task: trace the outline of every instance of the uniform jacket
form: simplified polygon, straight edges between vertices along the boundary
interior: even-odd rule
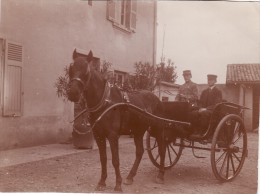
[[[193,83],[195,82],[190,81],[185,83],[181,86],[180,87],[178,93],[175,99],[177,101],[185,101],[183,102],[187,101],[191,103],[197,103],[198,99],[198,91],[197,84]]]
[[[199,104],[202,108],[213,109],[217,103],[223,102],[222,101],[222,93],[216,86],[212,89],[208,88],[202,91],[199,102]]]

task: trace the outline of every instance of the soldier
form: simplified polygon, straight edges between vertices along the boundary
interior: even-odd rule
[[[184,72],[183,70],[183,75],[185,82],[182,86],[180,86],[178,93],[175,99],[177,101],[188,102],[194,105],[198,104],[197,103],[198,97],[198,93],[197,84],[191,81],[192,75],[190,70],[185,70]]]

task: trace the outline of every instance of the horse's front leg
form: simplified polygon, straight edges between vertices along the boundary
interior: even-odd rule
[[[144,152],[143,141],[143,134],[139,134],[141,135],[136,135],[134,136],[134,140],[136,148],[136,156],[135,161],[132,168],[124,182],[125,183],[123,184],[130,185],[133,183],[133,178],[136,174],[141,160]]]
[[[163,184],[164,182],[164,175],[165,171],[164,167],[165,163],[166,145],[166,141],[165,143],[163,135],[159,135],[157,139],[158,145],[158,150],[160,157],[160,165],[159,172],[156,178],[156,183]]]
[[[120,172],[120,167],[119,169],[120,164],[119,159],[119,149],[118,142],[119,136],[115,134],[111,134],[108,138],[110,145],[112,156],[112,163],[114,167],[116,176],[116,185],[114,189],[116,191],[122,192],[121,184],[122,182],[122,178]]]
[[[101,173],[101,177],[99,182],[96,188],[96,190],[101,191],[105,190],[106,186],[106,183],[105,183],[107,176],[107,161],[106,144],[106,138],[102,137],[96,137],[96,142],[98,146],[99,150],[101,165],[102,170]]]

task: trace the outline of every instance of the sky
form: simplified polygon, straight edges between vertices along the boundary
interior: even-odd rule
[[[260,2],[241,2],[219,1],[166,1],[158,0],[157,8],[157,62],[160,62],[162,54],[167,59],[171,59],[177,67],[177,71],[178,77],[175,83],[180,84],[184,83],[182,75],[182,71],[188,69],[192,71],[192,80],[196,83],[207,83],[207,74],[216,74],[218,77],[218,83],[225,83],[226,79],[226,74],[227,64],[248,63],[260,63]]]

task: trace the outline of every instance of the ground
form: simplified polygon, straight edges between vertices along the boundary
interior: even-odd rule
[[[155,183],[155,177],[158,171],[151,162],[146,152],[145,152],[137,175],[134,180],[134,184],[129,186],[123,184],[122,188],[125,193],[202,193],[210,193],[219,194],[224,193],[249,194],[253,194],[257,193],[257,178],[258,171],[257,167],[258,161],[258,133],[248,133],[248,156],[241,172],[232,182],[222,183],[216,180],[211,169],[210,160],[210,154],[208,151],[196,152],[200,155],[207,156],[203,159],[198,159],[192,156],[191,149],[184,149],[183,153],[178,163],[172,169],[167,171],[165,175],[165,182],[163,185]],[[75,193],[78,192],[82,193],[95,192],[95,188],[100,176],[100,167],[98,150],[94,149],[68,155],[56,157],[49,159],[31,162],[8,167],[4,167],[0,168],[0,192],[71,192]],[[135,154],[135,148],[133,143],[120,144],[120,158],[122,177],[125,178],[133,162]],[[104,193],[109,193],[113,192],[115,181],[114,170],[111,163],[111,155],[108,147],[108,172],[107,187]]]

